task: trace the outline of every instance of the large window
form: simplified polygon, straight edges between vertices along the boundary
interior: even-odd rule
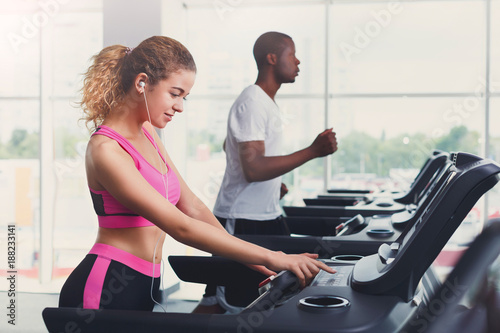
[[[199,66],[198,78],[192,93],[192,101],[189,105],[188,140],[193,142],[187,159],[198,158],[202,150],[206,159],[224,163],[221,150],[229,107],[241,89],[255,81],[256,70],[252,56],[253,43],[262,32],[273,30],[289,33],[296,43],[297,54],[301,62],[301,72],[295,83],[283,85],[276,99],[288,119],[301,119],[285,125],[286,153],[309,144],[318,130],[333,126],[338,135],[340,150],[333,157],[327,187],[335,186],[335,178],[344,173],[367,173],[385,177],[395,170],[419,168],[432,149],[462,150],[484,155],[485,100],[487,60],[486,1],[427,1],[423,2],[349,1],[320,2],[301,1],[290,4],[281,1],[267,2],[240,2],[222,5],[201,1],[187,3],[187,42]],[[313,161],[284,177],[298,193],[285,197],[289,204],[299,198],[325,190],[323,164]],[[214,199],[213,195],[206,201],[211,205]],[[414,173],[407,172],[409,182]],[[494,14],[498,2],[493,1]],[[196,161],[193,166],[188,169],[196,171]]]
[[[16,224],[16,268],[19,276],[18,291],[41,290],[38,281],[42,281],[42,290],[55,292],[60,290],[60,285],[94,242],[97,222],[92,211],[85,179],[83,157],[88,135],[83,125],[77,122],[82,113],[76,106],[81,75],[88,65],[88,58],[102,48],[102,0],[79,2],[46,2],[32,1],[11,2],[0,10],[0,24],[5,37],[0,40],[3,79],[0,83],[0,180],[2,187],[0,205],[3,217],[0,224],[4,230],[8,224]],[[1,267],[5,268],[5,255],[0,258]],[[1,237],[5,237],[6,233],[0,232]]]
[[[484,129],[484,108],[486,48],[485,27],[485,3],[481,1],[460,1],[460,5],[453,1],[399,2],[377,2],[346,3],[330,6],[331,23],[331,60],[330,73],[332,102],[330,110],[332,123],[338,130],[339,141],[344,149],[333,157],[336,168],[332,169],[333,187],[336,177],[344,173],[369,173],[381,177],[389,177],[391,170],[419,168],[432,149],[439,148],[447,151],[460,150],[481,154],[483,150],[481,133]]]

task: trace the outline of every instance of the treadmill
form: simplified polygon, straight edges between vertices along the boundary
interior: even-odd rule
[[[497,183],[500,166],[491,160],[484,160],[468,153],[452,154],[454,164],[428,208],[420,212],[417,222],[407,229],[393,242],[381,245],[377,253],[363,258],[354,264],[325,259],[324,262],[337,269],[336,275],[321,271],[308,287],[300,290],[296,279],[291,272],[281,272],[261,285],[262,295],[246,308],[243,312],[235,315],[168,313],[114,310],[97,310],[66,308],[46,308],[43,312],[43,317],[49,332],[75,331],[84,332],[135,332],[139,331],[156,332],[174,331],[191,332],[352,332],[399,332],[417,311],[422,299],[423,290],[418,288],[420,280],[464,218],[480,197]],[[226,261],[232,266],[231,270],[216,270],[209,266],[200,266],[198,274],[191,274],[189,282],[225,284],[238,284],[239,269],[249,269],[245,266]],[[185,279],[181,267],[175,267],[175,257],[168,257],[180,278]],[[207,257],[207,259],[222,260],[218,258]]]
[[[432,182],[450,156],[446,152],[434,151],[432,156],[427,160],[410,187],[409,191],[403,194],[392,194],[383,192],[374,194],[366,194],[361,197],[343,193],[320,195],[316,198],[304,198],[303,200],[306,206],[284,206],[283,208],[288,220],[299,216],[316,217],[332,217],[336,218],[345,217],[352,217],[358,214],[365,216],[370,216],[384,214],[391,214],[405,210],[406,206],[412,204],[416,204],[428,185]]]
[[[395,192],[384,191],[374,192],[352,190],[332,189],[327,190],[327,194],[318,195],[316,198],[304,198],[303,200],[306,205],[324,205],[328,206],[337,205],[353,205],[359,202],[371,202],[379,198],[388,202],[392,201],[405,204],[409,204],[418,202],[418,198],[435,175],[449,157],[449,154],[440,150],[433,150],[430,157],[426,160],[419,172],[406,192],[399,191]]]
[[[414,205],[418,205],[422,196],[426,193],[429,186],[439,178],[440,171],[445,167],[449,160],[449,154],[437,150],[426,162],[410,187],[409,191],[403,194],[396,195],[392,194],[389,196],[385,193],[382,198],[375,203],[378,207],[386,205],[390,208],[394,202],[407,205],[405,208],[410,208]],[[302,208],[286,207],[289,213],[298,215],[286,216],[284,218],[292,234],[298,234],[316,236],[330,236],[337,235],[339,229],[348,223],[353,217],[350,213],[348,217],[330,216],[301,216],[301,215],[310,213],[308,207]],[[341,196],[330,197],[327,195],[320,195],[314,199],[303,199],[307,206],[315,205],[318,206],[341,206],[360,207],[362,201],[365,208],[367,203],[373,205],[374,199],[383,194],[375,194],[370,196],[357,197]],[[361,209],[361,214],[356,214],[355,216],[371,215]],[[390,210],[381,213],[376,215],[386,215],[391,213]],[[358,221],[350,224],[352,228]],[[380,211],[377,207],[376,213]]]
[[[326,204],[319,205],[317,204],[313,205],[309,200],[321,201],[325,199],[302,199],[310,203],[305,206],[283,206],[283,209],[287,217],[303,216],[310,217],[352,217],[359,214],[363,216],[383,215],[391,214],[405,210],[406,205],[401,203],[395,202],[391,200],[377,199],[368,202],[360,201],[352,205],[324,205]]]
[[[284,235],[235,235],[242,239],[273,250],[278,250],[287,253],[300,253],[305,252],[316,253],[322,258],[329,258],[336,255],[357,255],[362,256],[375,253],[381,244],[395,241],[406,228],[416,223],[420,216],[431,204],[434,198],[438,195],[440,187],[454,170],[453,162],[446,154],[444,159],[440,159],[440,168],[437,168],[419,196],[416,204],[408,204],[403,211],[391,214],[381,214],[365,217],[360,214],[349,218],[330,219],[317,217],[287,218],[287,223],[293,235],[288,236]],[[453,156],[466,154],[464,153],[454,153]]]

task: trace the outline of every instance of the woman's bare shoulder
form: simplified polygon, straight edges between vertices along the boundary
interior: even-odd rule
[[[109,165],[114,167],[123,163],[134,165],[133,161],[128,153],[120,146],[118,142],[108,137],[100,135],[94,135],[89,141],[86,153],[86,160],[87,168],[102,168]]]

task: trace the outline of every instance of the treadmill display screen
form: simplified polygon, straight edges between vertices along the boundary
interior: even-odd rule
[[[334,274],[329,273],[325,271],[320,271],[311,284],[311,286],[348,286],[348,277],[352,271],[353,267],[352,265],[342,266],[330,266],[338,272]]]
[[[451,164],[447,164],[442,170],[438,170],[436,173],[435,178],[433,175],[433,177],[429,182],[426,187],[419,195],[418,202],[418,206],[420,206],[424,203],[427,198],[433,191],[434,187],[441,183],[440,182],[439,180],[443,179],[444,175],[447,173],[451,166]]]
[[[433,202],[431,202],[431,206],[422,213],[417,222],[413,225],[411,229],[407,231],[402,242],[403,247],[404,246],[408,245],[407,244],[414,235],[415,231],[421,227],[421,223],[423,222],[426,217],[427,214],[431,212],[435,208],[436,204],[434,201],[435,198],[441,198],[443,193],[446,189],[456,174],[456,173],[457,172],[453,171],[448,174],[444,184],[442,184],[438,192],[434,197]]]

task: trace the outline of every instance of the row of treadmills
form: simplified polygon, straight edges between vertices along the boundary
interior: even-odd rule
[[[245,306],[243,311],[237,314],[203,314],[100,310],[84,310],[93,316],[82,316],[82,309],[64,308],[46,308],[42,314],[49,332],[65,332],[69,326],[83,332],[327,332],[500,332],[500,277],[490,272],[495,265],[499,265],[497,258],[500,253],[500,220],[492,220],[470,246],[444,282],[437,278],[431,265],[455,231],[478,200],[499,181],[500,165],[493,161],[464,152],[452,153],[436,151],[426,161],[407,193],[368,193],[361,191],[340,192],[332,191],[313,199],[305,199],[304,207],[284,207],[291,236],[238,235],[238,237],[271,249],[292,253],[318,253],[322,260],[337,271],[334,275],[321,271],[308,287],[300,289],[295,275],[287,271],[280,272],[274,279],[261,283],[265,277],[241,264],[218,257],[169,256],[169,262],[181,280],[194,283],[215,284],[246,296],[234,300],[236,306]]]

